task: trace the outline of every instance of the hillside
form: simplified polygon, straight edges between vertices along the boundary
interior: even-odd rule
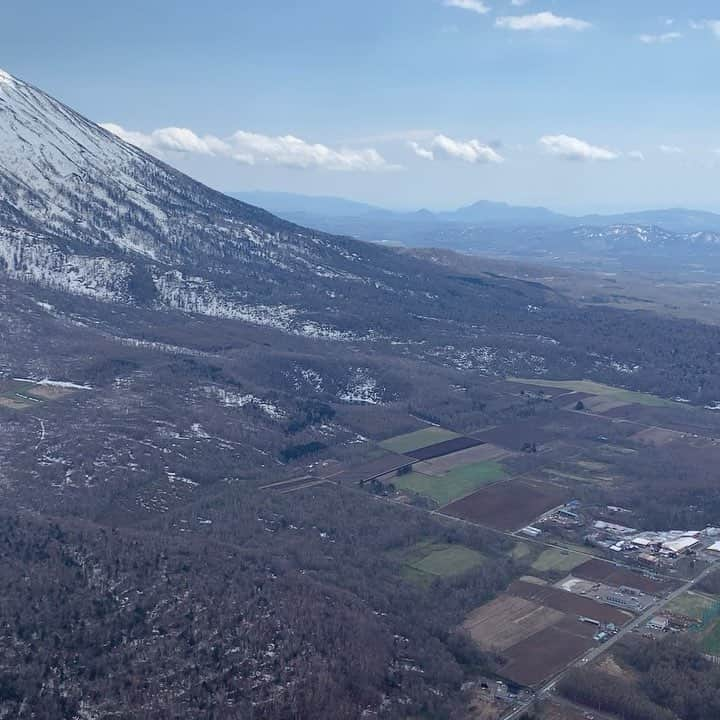
[[[702,404],[720,399],[716,359],[720,331],[697,323],[604,307],[587,308],[542,283],[504,276],[492,266],[451,264],[301,227],[211,190],[120,140],[29,84],[2,73],[0,83],[0,532],[5,593],[0,610],[0,716],[97,720],[113,715],[131,720],[177,717],[344,720],[456,717],[459,690],[467,674],[493,661],[455,632],[467,612],[505,586],[516,571],[506,538],[477,527],[464,527],[378,500],[351,484],[320,483],[288,495],[277,483],[295,483],[381,452],[375,442],[439,422],[463,434],[551,411],[534,393],[498,391],[505,377],[584,377]],[[423,542],[464,545],[485,560],[466,571],[421,587],[401,579],[403,553]]]

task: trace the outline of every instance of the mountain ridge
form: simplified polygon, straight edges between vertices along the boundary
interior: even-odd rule
[[[334,196],[316,196],[284,192],[252,191],[248,192],[227,192],[232,197],[264,207],[282,216],[311,218],[315,217],[348,218],[379,217],[409,222],[419,219],[441,223],[476,224],[487,226],[545,227],[634,225],[657,226],[672,232],[687,232],[720,231],[720,214],[706,211],[683,208],[666,208],[619,213],[574,215],[559,213],[541,206],[526,206],[494,201],[480,200],[453,210],[431,211],[423,208],[415,211],[400,211]]]

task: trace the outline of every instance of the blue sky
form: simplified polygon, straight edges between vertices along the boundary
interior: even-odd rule
[[[393,207],[450,208],[481,199],[545,205],[572,212],[683,205],[720,211],[720,98],[715,77],[720,57],[720,6],[708,0],[387,0],[290,2],[285,0],[126,1],[114,4],[91,1],[5,0],[0,28],[0,67],[36,85],[204,182],[223,190],[262,189],[340,195]]]

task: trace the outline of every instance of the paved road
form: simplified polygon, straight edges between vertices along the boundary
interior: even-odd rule
[[[553,691],[559,681],[563,679],[574,668],[585,665],[595,660],[606,652],[629,633],[643,626],[663,608],[675,599],[692,588],[714,570],[720,563],[716,562],[711,565],[696,578],[687,582],[653,605],[642,614],[638,616],[623,628],[613,637],[602,645],[594,648],[553,678],[540,689],[532,700],[514,709],[504,716],[503,720],[515,720],[531,708],[534,701],[543,698]]]

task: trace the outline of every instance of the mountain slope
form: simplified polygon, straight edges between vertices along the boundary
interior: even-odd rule
[[[408,267],[383,251],[352,240],[306,230],[208,188],[122,141],[30,85],[3,73],[0,85],[0,263],[12,277],[41,283],[69,292],[115,302],[136,302],[267,325],[295,333],[344,339],[356,330],[345,316],[365,294],[411,294],[413,282],[398,266]],[[348,300],[348,286],[354,289],[352,301]]]

